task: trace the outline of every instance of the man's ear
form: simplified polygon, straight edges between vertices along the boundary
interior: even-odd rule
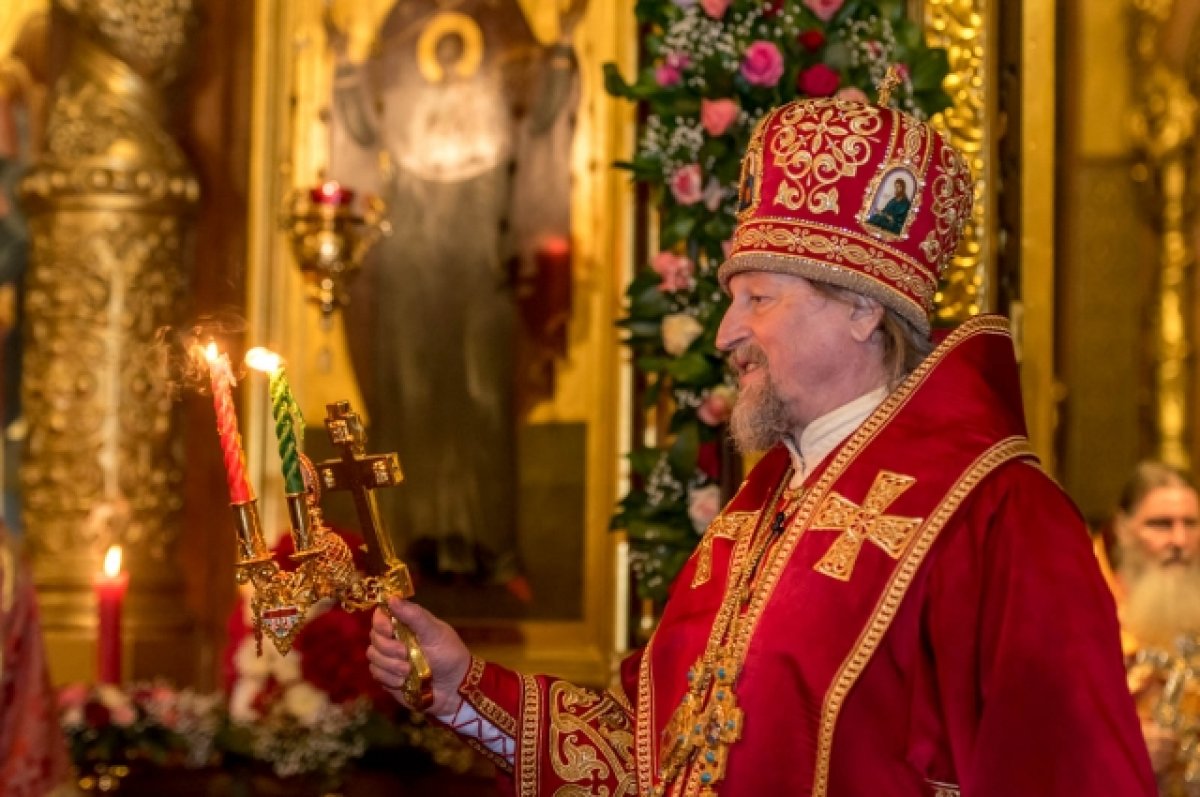
[[[851,306],[850,320],[851,324],[851,334],[854,340],[861,343],[866,342],[882,324],[885,310],[882,304],[873,298],[855,294]]]

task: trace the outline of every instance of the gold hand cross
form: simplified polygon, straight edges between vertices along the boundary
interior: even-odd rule
[[[370,455],[366,453],[366,434],[360,416],[351,410],[347,400],[327,405],[325,424],[332,443],[341,450],[341,458],[321,462],[316,466],[322,489],[326,491],[345,491],[351,494],[367,546],[368,570],[385,582],[386,591],[408,599],[415,593],[408,567],[396,555],[391,539],[381,521],[374,493],[375,489],[397,486],[403,479],[397,453]],[[392,616],[394,636],[405,645],[412,668],[404,686],[405,699],[414,709],[423,710],[432,703],[431,670],[413,632]],[[379,595],[379,607],[391,614],[387,602],[388,594]]]

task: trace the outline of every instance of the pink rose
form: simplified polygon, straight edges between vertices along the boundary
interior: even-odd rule
[[[811,97],[824,97],[832,95],[840,85],[840,77],[837,72],[825,64],[819,63],[802,71],[797,80],[797,88],[803,93]]]
[[[844,3],[844,0],[803,0],[803,4],[816,16],[822,21],[827,22],[840,10]]]
[[[704,11],[713,19],[721,19],[727,10],[732,0],[699,0]]]
[[[869,103],[869,98],[865,92],[858,88],[853,86],[848,86],[838,90],[835,96],[837,99],[866,104]]]
[[[903,63],[897,63],[893,65],[897,76],[900,80],[905,81],[909,80],[910,72],[908,66]]]
[[[666,66],[673,68],[680,71],[686,69],[690,64],[690,57],[687,53],[673,52],[666,55],[664,62]]]
[[[82,683],[73,683],[65,686],[60,689],[57,696],[57,705],[60,710],[82,707],[89,697],[90,691],[88,686]]]
[[[697,409],[697,417],[704,423],[710,426],[718,426],[729,419],[736,396],[736,391],[729,386],[721,385],[709,391],[700,405]]]
[[[655,78],[656,82],[660,87],[667,88],[677,85],[682,81],[682,75],[680,71],[667,65],[663,64],[655,68]]]
[[[737,102],[731,99],[718,99],[714,100],[702,99],[700,113],[701,123],[708,134],[713,137],[718,137],[724,134],[736,120],[740,112]]]
[[[677,202],[683,205],[691,205],[699,202],[703,195],[703,190],[701,169],[698,164],[690,164],[679,169],[670,177],[670,188]]]
[[[754,86],[771,87],[777,84],[784,71],[784,63],[782,55],[776,45],[771,42],[759,40],[754,42],[747,48],[740,72],[748,83]]]
[[[720,508],[720,491],[718,485],[712,484],[703,487],[692,489],[688,495],[688,514],[694,529],[698,534],[702,534],[716,517]]]
[[[661,278],[660,291],[669,292],[689,289],[692,285],[692,277],[694,270],[693,262],[687,257],[668,251],[660,251],[653,259],[651,264],[654,271],[658,273]]]

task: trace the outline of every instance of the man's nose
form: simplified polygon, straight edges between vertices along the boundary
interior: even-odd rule
[[[718,328],[715,343],[718,349],[725,352],[733,350],[745,334],[744,328],[740,318],[740,313],[731,305],[726,311]]]
[[[1178,520],[1172,523],[1170,537],[1171,545],[1184,551],[1190,550],[1191,546],[1190,543],[1196,532],[1196,528],[1184,520]]]

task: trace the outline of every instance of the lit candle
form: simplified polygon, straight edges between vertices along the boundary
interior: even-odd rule
[[[246,463],[237,424],[236,411],[232,396],[232,388],[235,382],[227,354],[219,354],[215,343],[210,342],[205,351],[209,366],[215,412],[231,504],[246,504],[254,498],[246,473]]]
[[[102,574],[97,577],[94,585],[98,607],[98,681],[103,684],[119,684],[121,679],[122,638],[121,629],[121,616],[124,597],[128,585],[129,575],[121,570],[122,548],[115,545],[109,548],[105,556]]]
[[[340,185],[337,181],[330,180],[310,190],[311,201],[320,205],[329,205],[337,207],[349,204],[353,200],[354,191]]]
[[[269,374],[269,390],[281,464],[286,493],[292,495],[303,493],[305,489],[299,459],[299,453],[304,432],[304,421],[289,384],[282,357],[262,347],[255,347],[246,353],[246,363],[251,367]]]

